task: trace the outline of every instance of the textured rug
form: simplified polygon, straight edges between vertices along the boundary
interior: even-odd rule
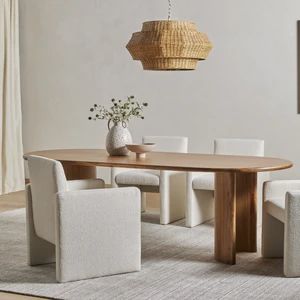
[[[26,266],[25,215],[24,208],[0,214],[0,290],[50,297],[60,299],[201,299],[300,299],[300,279],[289,279],[282,277],[282,259],[261,259],[258,254],[239,254],[236,266],[229,266],[214,262],[213,256],[213,229],[212,224],[206,224],[190,229],[184,227],[182,222],[164,226],[158,225],[158,215],[143,214],[142,233],[142,271],[134,273],[112,276],[63,284],[56,284],[54,265],[32,267]]]

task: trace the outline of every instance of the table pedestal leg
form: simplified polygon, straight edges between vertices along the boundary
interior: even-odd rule
[[[236,260],[236,251],[243,251],[256,252],[256,185],[257,177],[256,173],[245,173],[219,172],[215,176],[215,260],[228,264],[235,264]]]
[[[235,264],[236,244],[236,218],[235,216],[236,212],[235,173],[223,172],[219,172],[215,174],[215,259],[218,261],[229,264]]]
[[[257,226],[256,228],[257,222],[257,173],[237,173],[236,176],[236,252],[257,252]]]
[[[86,166],[76,165],[69,162],[61,162],[63,166],[67,180],[86,179],[92,179],[97,178],[96,169],[96,167],[94,166]]]

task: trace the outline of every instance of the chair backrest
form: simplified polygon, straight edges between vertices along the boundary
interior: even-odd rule
[[[216,139],[214,142],[214,154],[233,155],[257,156],[264,156],[264,141],[262,140],[250,139],[227,139],[223,138],[225,139]]]
[[[170,136],[144,136],[143,139],[143,143],[156,143],[156,146],[154,151],[161,152],[170,152],[187,153],[188,151],[188,138],[186,137]]]
[[[56,193],[68,190],[67,189],[67,182],[63,168],[60,162],[54,160],[36,156],[28,156],[28,163],[32,198],[33,218],[36,234],[40,237],[50,242],[55,243],[55,201]]]

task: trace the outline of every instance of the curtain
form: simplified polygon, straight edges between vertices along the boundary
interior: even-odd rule
[[[3,194],[24,189],[24,166],[23,162],[22,127],[21,101],[20,90],[19,44],[19,37],[18,0],[0,0],[0,194]]]

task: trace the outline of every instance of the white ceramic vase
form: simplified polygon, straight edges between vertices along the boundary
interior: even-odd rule
[[[126,144],[131,144],[132,142],[132,137],[127,127],[127,124],[123,122],[124,123],[118,122],[120,123],[114,123],[114,125],[110,128],[106,138],[106,149],[110,156],[124,156],[128,155],[129,151],[126,147]]]

